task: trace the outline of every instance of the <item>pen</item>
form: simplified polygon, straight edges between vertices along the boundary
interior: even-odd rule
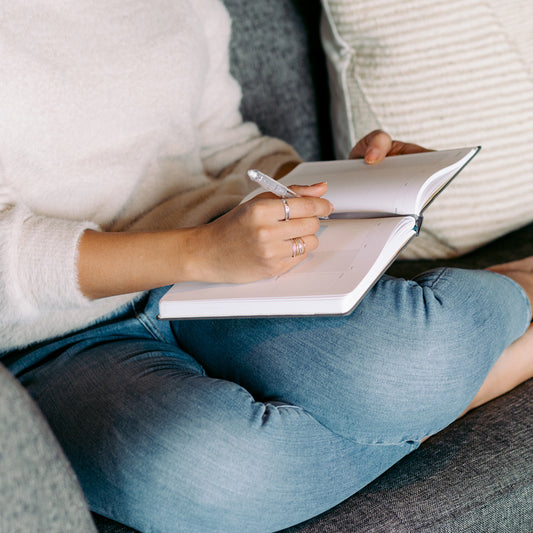
[[[300,195],[296,193],[286,186],[265,174],[256,169],[252,169],[247,172],[249,178],[265,189],[282,198],[291,198],[300,197]]]

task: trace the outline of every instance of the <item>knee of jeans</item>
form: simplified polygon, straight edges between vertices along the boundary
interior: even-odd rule
[[[480,289],[440,278],[436,284],[420,285],[413,288],[417,302],[412,302],[409,315],[405,317],[398,334],[404,341],[410,356],[414,358],[420,357],[442,369],[457,371],[470,363],[476,363],[475,354],[480,353],[502,352],[508,342],[506,318],[502,316],[500,307],[489,294],[485,295]]]
[[[457,412],[466,407],[479,388],[493,365],[506,347],[521,334],[527,320],[527,312],[519,290],[505,280],[495,279],[488,272],[443,269],[423,275],[414,282],[408,282],[402,287],[401,304],[406,311],[403,315],[401,323],[390,323],[392,334],[389,342],[391,351],[397,351],[403,360],[393,362],[392,368],[398,368],[398,379],[413,386],[404,385],[403,390],[416,401],[433,403],[437,409],[439,402],[447,402]],[[428,394],[422,398],[417,390],[425,390]]]
[[[389,443],[411,441],[418,441],[441,430],[452,422],[468,407],[502,350],[487,343],[487,331],[478,329],[468,318],[455,313],[451,318],[444,310],[439,321],[407,334],[404,339],[398,339],[398,346],[391,345],[388,352],[375,357],[376,361],[365,366],[364,370],[368,372],[367,387],[357,393],[358,402],[352,418],[338,431],[348,436],[354,431],[354,437],[361,442],[384,442]]]
[[[452,352],[462,346],[465,351],[469,352],[481,350],[490,352],[495,351],[501,353],[505,347],[522,335],[530,319],[528,305],[524,293],[515,283],[508,279],[490,272],[443,268],[421,276],[417,281],[420,287],[423,312],[423,318],[419,335],[423,337],[425,329],[428,340],[433,340]]]
[[[462,391],[464,402],[476,393],[490,370],[505,348],[523,333],[528,321],[528,309],[518,288],[501,277],[495,278],[490,272],[443,269],[419,281],[418,291],[422,304],[422,312],[412,321],[413,335],[412,365],[427,369],[429,380],[435,384],[436,390],[443,390],[445,384]]]

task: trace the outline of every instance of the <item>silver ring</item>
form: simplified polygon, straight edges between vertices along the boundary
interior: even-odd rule
[[[304,254],[305,252],[305,242],[302,238],[298,237],[299,238],[293,238],[292,241],[292,256],[293,258]]]
[[[284,220],[287,221],[290,219],[290,210],[289,205],[286,199],[285,198],[281,198],[281,200],[283,203],[285,213],[285,217]]]

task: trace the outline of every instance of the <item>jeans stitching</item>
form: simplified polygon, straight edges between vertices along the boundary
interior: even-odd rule
[[[134,312],[137,319],[150,334],[154,339],[163,342],[168,342],[167,340],[154,322],[149,318],[147,314],[142,311],[138,311],[135,302],[132,302],[132,307]]]
[[[440,267],[440,271],[439,273],[430,283],[424,284],[424,287],[426,287],[432,290],[435,286],[441,279],[450,269],[449,267]],[[426,274],[427,273],[423,273],[422,275]],[[414,278],[416,279],[418,276]]]
[[[373,441],[346,436],[330,428],[326,425],[318,420],[315,416],[302,406],[285,403],[277,405],[276,402],[265,401],[261,403],[265,406],[269,406],[277,410],[288,409],[295,409],[300,411],[308,416],[325,429],[331,434],[344,440],[362,446],[403,446],[408,445],[415,449],[420,445],[422,440],[431,435],[425,435],[421,437],[413,438],[407,438],[395,441],[382,440],[374,439]]]

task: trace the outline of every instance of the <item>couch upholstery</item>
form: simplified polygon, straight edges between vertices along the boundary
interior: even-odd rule
[[[20,384],[4,367],[0,365],[0,533],[29,533],[33,532],[60,533],[92,533],[96,531],[77,480],[70,466],[52,432],[36,405]]]
[[[533,530],[533,379],[510,393],[473,411],[427,442],[363,490],[335,508],[314,519],[288,529],[284,533],[388,532],[467,533],[472,532],[527,533]],[[327,74],[320,49],[318,26],[320,7],[318,0],[224,0],[234,21],[232,48],[232,71],[243,87],[244,95],[242,110],[245,118],[256,121],[265,133],[281,137],[294,145],[306,160],[332,158],[328,108]],[[533,224],[467,256],[446,263],[451,265],[477,267],[533,254]],[[388,272],[401,276],[409,276],[437,264],[429,261],[395,262]],[[133,533],[132,529],[99,516],[94,516],[98,531],[102,533]],[[0,459],[6,437],[4,417],[0,417]],[[56,461],[64,462],[54,440],[47,439]],[[7,526],[2,531],[31,531]],[[0,478],[9,466],[0,462]],[[10,407],[2,402],[0,409],[7,413]],[[0,373],[1,391],[5,376]],[[67,464],[64,476],[71,476]],[[17,387],[18,394],[24,396],[24,391]]]

